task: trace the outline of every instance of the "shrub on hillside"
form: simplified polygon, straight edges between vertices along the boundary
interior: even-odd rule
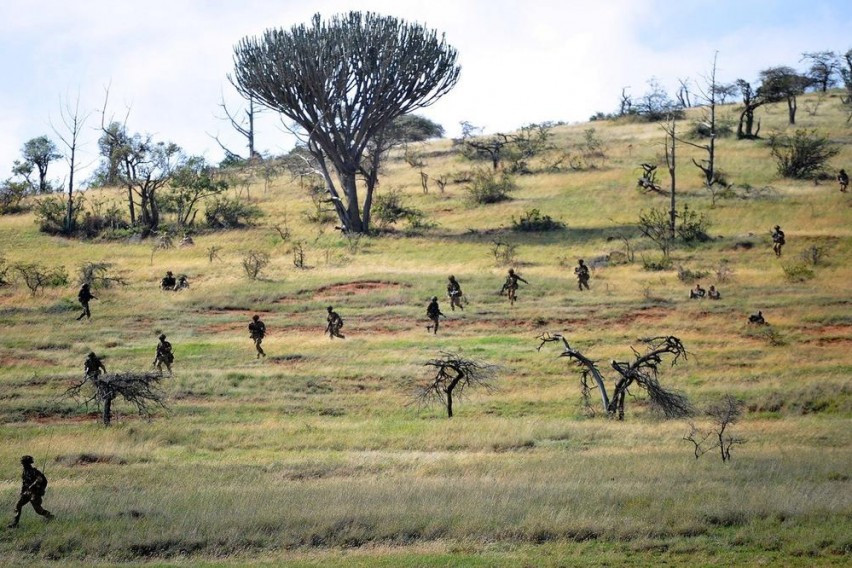
[[[406,206],[404,196],[399,189],[392,189],[388,192],[377,196],[374,203],[372,211],[373,218],[381,228],[386,228],[403,220],[408,221],[410,225],[415,226],[420,225],[424,216],[423,212],[415,208]]]
[[[48,287],[59,287],[68,285],[69,279],[66,269],[62,266],[51,268],[38,263],[19,263],[13,267],[18,274],[21,280],[29,289],[32,295],[36,295],[41,290]]]
[[[470,183],[466,189],[472,202],[479,204],[489,204],[496,203],[510,199],[509,193],[517,189],[514,179],[508,172],[497,172],[486,169],[479,169],[474,172]]]
[[[689,209],[688,205],[684,205],[683,209],[677,213],[677,236],[684,242],[704,242],[710,240],[710,236],[707,232],[711,224],[706,215]]]
[[[27,183],[21,182],[16,182],[12,180],[0,181],[0,215],[15,214],[22,213],[28,209],[22,203],[28,189]]]
[[[791,282],[804,282],[815,277],[814,271],[804,263],[797,263],[782,266],[786,279]]]
[[[205,211],[205,218],[207,226],[212,229],[227,229],[242,228],[248,226],[253,225],[255,220],[262,216],[262,212],[257,206],[250,204],[239,198],[218,197],[209,202]]]
[[[798,129],[792,136],[785,134],[776,133],[770,136],[768,142],[771,152],[777,163],[778,173],[786,178],[805,179],[818,175],[832,157],[838,154],[839,148],[831,144],[826,136],[817,134],[815,130]]]
[[[560,221],[554,219],[548,215],[542,215],[539,209],[528,209],[519,219],[512,218],[512,227],[514,231],[529,232],[540,232],[560,230],[565,228],[565,224]]]

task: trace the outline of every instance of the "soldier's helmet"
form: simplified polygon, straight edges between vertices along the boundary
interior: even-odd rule
[[[20,460],[23,465],[30,465],[34,463],[34,459],[32,456],[28,455],[23,455]]]
[[[167,276],[173,276],[173,272],[171,271],[167,271]]]
[[[83,283],[85,284],[82,284],[82,288],[86,288],[86,289],[90,287],[91,286],[87,283]]]
[[[514,271],[511,267],[508,271],[509,274],[514,274]]]
[[[159,337],[160,340],[164,340],[166,339],[166,335],[165,334],[161,334]]]
[[[776,225],[774,228],[777,230],[781,229],[780,228],[780,225]]]
[[[454,275],[450,275],[448,279],[451,281],[454,281],[455,279]]]
[[[439,301],[438,300],[437,296],[433,296],[431,299],[431,301],[435,302]]]
[[[327,311],[329,312],[333,311],[333,306],[327,306]]]
[[[88,356],[91,360],[92,359],[96,358],[96,354],[94,352],[90,352]]]
[[[260,319],[259,316],[260,315],[255,315],[251,318],[255,321],[258,321]]]
[[[578,264],[582,265],[584,264],[584,260],[583,259],[579,259]]]

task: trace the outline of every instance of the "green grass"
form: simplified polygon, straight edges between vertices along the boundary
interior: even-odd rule
[[[147,243],[69,241],[39,234],[31,214],[0,218],[1,251],[10,262],[38,260],[74,271],[85,261],[111,261],[131,284],[96,292],[92,322],[76,322],[75,286],[31,296],[23,287],[0,288],[0,501],[11,507],[18,489],[19,455],[32,453],[51,479],[45,505],[59,517],[48,526],[27,509],[20,530],[0,532],[2,563],[350,566],[847,565],[852,547],[852,371],[849,291],[852,239],[850,201],[833,185],[779,179],[764,143],[722,139],[718,145],[720,165],[732,181],[776,189],[768,199],[709,201],[690,162],[694,150],[679,150],[681,200],[712,218],[711,242],[674,250],[674,265],[711,273],[701,284],[720,287],[722,302],[690,301],[675,271],[643,272],[640,258],[656,259],[660,253],[636,235],[638,211],[665,205],[665,198],[640,195],[634,188],[639,163],[656,158],[662,133],[652,124],[594,123],[610,154],[602,169],[521,176],[511,202],[472,208],[458,184],[423,195],[418,174],[399,159],[390,160],[381,187],[400,187],[409,201],[438,225],[419,236],[364,237],[355,250],[335,232],[303,221],[311,204],[295,183],[281,177],[267,193],[254,187],[251,194],[267,215],[256,229],[197,235],[195,247],[152,252]],[[541,331],[564,332],[574,346],[598,361],[611,383],[608,361],[629,359],[641,336],[676,334],[691,352],[684,365],[661,367],[660,380],[702,406],[730,392],[745,401],[746,415],[732,430],[747,441],[726,465],[711,453],[696,461],[686,441],[687,422],[660,420],[640,393],[629,399],[624,423],[588,416],[581,404],[578,375],[552,345],[536,350]],[[114,427],[103,429],[91,412],[62,397],[90,349],[105,355],[109,370],[147,369],[160,331],[175,345],[175,377],[165,380],[169,409],[146,422],[120,400]],[[411,405],[415,385],[426,378],[423,363],[441,350],[457,351],[502,366],[495,392],[473,391],[459,401],[452,421],[439,409]],[[495,265],[489,249],[497,236],[517,244],[516,267],[530,282],[513,308],[497,295],[507,267]],[[816,117],[800,112],[800,127],[818,127],[843,144],[834,168],[852,162],[851,134],[836,100],[829,97]],[[449,312],[437,338],[426,333],[425,306],[432,294],[443,298],[447,275],[456,275],[470,301],[463,312]],[[637,262],[594,269],[590,292],[578,293],[572,270],[575,262],[625,250],[620,235],[629,237]],[[781,267],[812,245],[828,246],[828,256],[810,281],[789,284]],[[533,207],[566,223],[565,230],[538,234],[510,232],[511,218]],[[249,248],[267,251],[273,259],[262,280],[250,283],[241,272],[240,255]],[[309,270],[299,270],[272,227],[286,218],[295,240],[304,240]],[[268,323],[267,360],[256,361],[246,325],[255,312]],[[451,152],[426,160],[431,177],[472,167]],[[192,288],[179,294],[161,293],[156,284],[166,269],[189,275]],[[346,341],[330,341],[322,335],[327,304],[344,317]],[[781,262],[772,254],[768,230],[781,223],[789,239]],[[565,149],[580,140],[587,125],[558,127],[554,141]],[[764,132],[784,128],[784,112],[772,106],[761,116]],[[776,336],[746,326],[746,316],[762,309]],[[729,282],[716,282],[715,270],[725,260],[733,271]],[[221,261],[208,262],[206,248],[221,245]],[[120,190],[103,190],[101,198],[121,200]],[[383,283],[372,290],[357,287],[366,280]],[[450,150],[450,141],[437,141],[434,150]],[[755,243],[752,249],[734,249],[742,240]]]

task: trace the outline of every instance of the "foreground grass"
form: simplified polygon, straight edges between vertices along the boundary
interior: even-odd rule
[[[609,163],[601,170],[525,176],[512,202],[477,209],[467,204],[458,185],[423,196],[417,174],[399,160],[389,163],[385,184],[402,190],[439,225],[419,236],[366,238],[355,244],[305,222],[301,214],[311,207],[296,185],[283,178],[267,193],[251,192],[267,215],[261,228],[196,237],[196,247],[153,252],[146,242],[71,242],[39,234],[31,215],[0,218],[0,242],[10,262],[38,259],[74,270],[85,261],[111,261],[131,284],[98,292],[91,322],[75,322],[74,286],[30,297],[21,287],[0,289],[0,501],[12,505],[18,489],[19,455],[32,453],[51,479],[46,504],[59,518],[46,526],[28,510],[18,531],[0,531],[0,556],[5,564],[58,561],[69,565],[101,563],[352,565],[729,565],[734,564],[845,565],[851,552],[852,318],[848,297],[852,243],[850,204],[834,187],[777,180],[766,147],[754,142],[720,141],[721,165],[735,181],[774,188],[768,199],[722,201],[713,209],[683,164],[683,201],[712,217],[712,242],[676,250],[674,264],[709,273],[702,283],[720,286],[723,302],[690,302],[674,271],[645,272],[638,261],[658,254],[636,237],[636,213],[663,201],[634,192],[635,164],[654,157],[660,137],[654,125],[596,124],[609,147]],[[577,376],[555,350],[535,351],[541,331],[563,331],[574,345],[601,362],[628,359],[641,336],[675,334],[692,353],[684,364],[661,369],[661,382],[685,393],[699,407],[729,392],[743,399],[748,413],[734,432],[747,440],[727,465],[711,454],[696,461],[683,437],[687,423],[659,420],[639,393],[628,401],[625,423],[590,416],[580,403]],[[87,411],[62,396],[89,349],[105,355],[108,369],[146,369],[161,331],[176,345],[176,377],[165,380],[170,407],[149,422],[135,417],[119,402],[116,426],[104,430]],[[496,393],[474,392],[459,402],[455,419],[409,405],[415,384],[425,377],[422,363],[440,350],[456,350],[503,367]],[[457,275],[470,301],[464,312],[450,313],[439,336],[427,335],[423,314],[428,297],[442,294],[449,273]],[[512,309],[496,293],[506,272],[488,252],[495,237],[518,244],[517,268],[532,282]],[[619,235],[629,236],[637,263],[596,267],[590,293],[578,293],[571,269],[577,258],[598,258],[622,247]],[[565,220],[568,229],[554,233],[516,234],[501,228],[531,206]],[[852,160],[849,130],[833,106],[816,117],[801,117],[843,144],[837,167]],[[812,280],[790,284],[782,270],[811,245],[829,251]],[[249,248],[267,251],[274,258],[262,281],[249,283],[241,274],[240,255]],[[271,225],[285,221],[308,252],[309,270],[298,270]],[[267,360],[256,361],[245,327],[253,313],[261,313],[270,331]],[[193,288],[180,294],[160,293],[155,284],[166,269],[189,274]],[[346,320],[344,343],[323,338],[324,307],[331,303]],[[768,228],[782,224],[789,243],[780,262],[770,252]],[[469,167],[448,153],[428,159],[429,172],[450,172]],[[745,317],[762,308],[775,334],[747,327]],[[582,136],[584,126],[560,128],[556,141],[563,145]],[[771,109],[763,128],[782,128],[783,115]],[[222,261],[208,262],[206,247],[222,246]],[[715,271],[724,262],[734,273],[719,283]],[[437,142],[434,151],[449,150],[449,142]]]

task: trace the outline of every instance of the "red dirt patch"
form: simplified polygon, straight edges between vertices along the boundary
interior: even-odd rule
[[[376,291],[391,289],[407,288],[411,285],[393,281],[367,280],[340,283],[325,286],[312,290],[302,290],[298,294],[313,294],[313,296],[345,296],[359,294],[365,294]]]
[[[625,313],[615,319],[615,323],[625,325],[645,321],[653,321],[661,319],[669,315],[670,311],[669,309],[661,307],[649,307],[634,311]]]

